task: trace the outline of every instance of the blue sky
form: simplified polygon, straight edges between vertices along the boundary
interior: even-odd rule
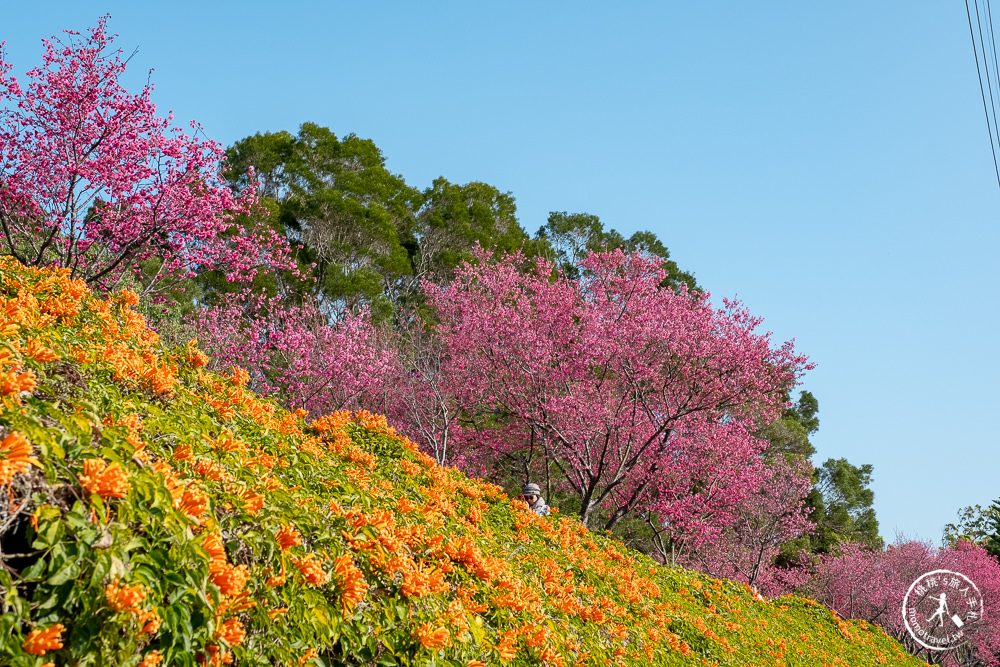
[[[819,461],[836,456],[874,465],[875,504],[883,535],[938,539],[960,507],[1000,497],[998,437],[990,416],[996,409],[998,264],[995,258],[1000,200],[962,2],[567,3],[253,2],[49,2],[5,7],[0,32],[9,59],[20,72],[40,62],[40,39],[68,28],[83,30],[107,12],[126,52],[139,47],[127,77],[138,87],[151,67],[159,109],[202,122],[209,136],[227,144],[258,131],[294,130],[305,120],[374,139],[391,169],[419,188],[441,175],[454,182],[484,181],[515,194],[522,226],[533,233],[553,210],[594,213],[623,233],[649,228],[665,242],[677,262],[717,297],[739,297],[781,341],[790,338],[818,365],[803,382],[820,400]]]

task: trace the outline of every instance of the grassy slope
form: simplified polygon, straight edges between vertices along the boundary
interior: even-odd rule
[[[0,475],[12,476],[9,507],[0,513],[3,552],[17,555],[0,574],[4,605],[0,619],[0,663],[15,665],[136,665],[234,662],[243,665],[357,664],[742,665],[920,665],[877,628],[840,620],[823,607],[803,599],[755,600],[747,587],[682,570],[666,569],[565,517],[537,518],[491,485],[439,466],[396,435],[375,414],[333,415],[310,424],[249,393],[244,372],[221,376],[203,372],[204,357],[193,347],[164,354],[125,294],[105,302],[58,274],[0,263],[0,362],[3,366]],[[18,462],[16,433],[23,433],[32,445],[32,463]]]

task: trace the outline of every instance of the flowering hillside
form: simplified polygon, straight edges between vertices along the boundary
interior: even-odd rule
[[[63,274],[0,260],[0,426],[0,480],[9,498],[0,509],[0,537],[5,568],[1,570],[0,663],[22,667],[77,665],[455,665],[918,665],[875,626],[844,622],[816,603],[798,598],[764,602],[743,586],[661,566],[563,517],[538,518],[494,486],[435,464],[376,415],[336,413],[309,423],[248,391],[249,375],[236,368],[226,377],[204,372],[205,356],[195,346],[163,353],[127,291],[106,301]]]

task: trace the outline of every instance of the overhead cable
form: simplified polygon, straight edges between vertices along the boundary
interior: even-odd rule
[[[969,0],[965,0],[967,15],[985,114],[988,127],[988,131],[998,185],[1000,187],[1000,169],[997,158],[997,150],[1000,145],[1000,125],[997,121],[996,101],[993,94],[994,80],[991,75],[984,36],[983,25],[983,17],[987,22],[986,33],[990,35],[990,49],[994,65],[993,70],[993,75],[996,79],[997,96],[1000,97],[1000,73],[997,66],[997,56],[989,4],[989,0],[984,0],[986,6],[982,16],[980,12],[979,4],[980,0],[973,0],[979,35],[979,41],[976,40],[976,32],[973,28],[972,21],[972,12],[969,6]],[[987,88],[989,92],[990,103],[987,102]],[[982,85],[985,72],[986,86]],[[982,51],[982,64],[979,56]]]

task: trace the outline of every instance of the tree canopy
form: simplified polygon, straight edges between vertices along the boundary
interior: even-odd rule
[[[639,231],[627,238],[614,229],[607,230],[597,216],[581,213],[554,212],[533,237],[519,223],[514,195],[485,182],[454,183],[442,176],[421,191],[387,168],[385,156],[373,141],[350,134],[339,138],[328,128],[307,122],[294,134],[286,131],[259,133],[240,140],[228,149],[228,182],[235,192],[257,191],[273,225],[298,249],[298,275],[285,283],[294,292],[312,294],[334,315],[367,307],[380,322],[397,316],[422,303],[420,283],[424,278],[447,284],[461,262],[471,260],[476,249],[547,257],[567,275],[576,275],[576,262],[589,252],[600,250],[642,251],[663,260],[665,286],[697,288],[693,276],[679,269],[662,241],[649,231]],[[203,279],[210,292],[230,290],[219,280]]]

